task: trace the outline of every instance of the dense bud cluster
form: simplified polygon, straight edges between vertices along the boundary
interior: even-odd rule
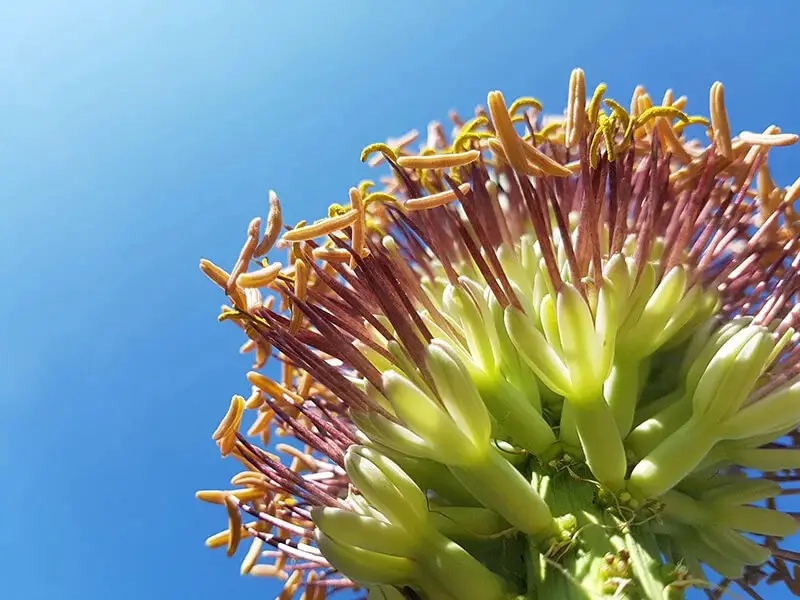
[[[545,598],[681,598],[689,587],[704,587],[715,597],[734,583],[747,591],[764,579],[797,589],[793,571],[800,556],[780,545],[798,530],[797,520],[778,505],[800,465],[795,431],[800,420],[800,349],[797,343],[798,244],[793,204],[800,194],[800,179],[785,190],[774,185],[766,165],[770,149],[798,141],[775,127],[731,137],[721,83],[710,89],[711,120],[685,114],[686,100],[667,93],[659,106],[639,87],[628,110],[606,96],[604,83],[588,99],[582,70],[573,71],[565,117],[546,116],[535,98],[522,98],[508,106],[499,91],[466,123],[454,113],[452,138],[432,122],[425,145],[415,154],[416,133],[367,148],[362,159],[391,169],[380,192],[371,181],[350,189],[348,205],[332,205],[327,218],[286,228],[274,193],[264,236],[259,218],[251,222],[241,255],[230,273],[205,260],[200,266],[231,298],[220,318],[238,324],[249,338],[242,350],[256,352],[250,397],[236,396],[214,436],[222,451],[243,463],[232,490],[198,492],[200,498],[226,505],[230,529],[208,540],[234,554],[244,537],[253,538],[241,572],[284,579],[282,598],[322,599],[345,587],[363,590],[370,600],[501,600]],[[266,260],[249,267],[273,248],[288,251],[287,266]],[[274,353],[282,374],[272,380],[261,372]],[[710,145],[686,138],[687,128],[706,129]],[[252,412],[256,419],[246,435],[239,432],[243,418]],[[273,432],[293,442],[273,444]],[[712,585],[707,578],[712,571],[723,579]]]

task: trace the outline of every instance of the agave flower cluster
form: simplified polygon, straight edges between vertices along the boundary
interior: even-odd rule
[[[799,139],[776,128],[731,136],[721,83],[711,87],[709,120],[684,113],[686,101],[668,91],[659,105],[639,86],[628,109],[606,96],[603,83],[587,96],[584,73],[574,70],[564,116],[546,116],[533,97],[508,103],[497,91],[469,122],[452,113],[455,128],[449,138],[440,122],[431,124],[423,148],[413,151],[418,132],[366,148],[362,160],[389,168],[381,190],[364,181],[322,220],[285,227],[275,194],[263,235],[260,218],[251,222],[245,246],[230,273],[204,259],[200,267],[231,299],[219,318],[238,324],[249,338],[241,350],[256,352],[249,398],[237,395],[213,437],[223,452],[243,464],[230,489],[198,492],[200,498],[226,506],[230,527],[207,541],[233,555],[246,537],[250,543],[241,573],[283,579],[282,598],[323,599],[346,587],[360,589],[371,599],[488,600],[523,598],[681,598],[690,586],[706,587],[715,598],[734,583],[748,592],[762,580],[799,590],[795,572],[800,556],[780,544],[798,529],[795,516],[780,509],[800,466],[795,430],[800,420],[800,350],[797,343],[798,217],[791,206],[800,195],[800,179],[787,189],[774,185],[767,166],[768,152]],[[284,262],[258,261],[273,248],[289,254]],[[273,355],[282,373],[273,380],[262,373]],[[686,136],[691,130],[710,139],[707,145]],[[247,432],[240,431],[247,414],[255,419]],[[712,586],[706,578],[714,571],[723,581]]]

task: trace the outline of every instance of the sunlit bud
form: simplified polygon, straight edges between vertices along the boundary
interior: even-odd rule
[[[361,446],[352,446],[345,455],[345,465],[348,474],[359,491],[382,513],[386,515],[390,522],[414,532],[423,529],[427,519],[427,506],[425,497],[412,479],[407,475],[392,461],[374,450]]]

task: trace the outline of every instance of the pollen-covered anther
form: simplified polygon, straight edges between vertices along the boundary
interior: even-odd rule
[[[397,162],[401,167],[412,169],[439,169],[463,167],[475,161],[479,158],[480,154],[479,150],[469,150],[464,152],[454,153],[434,154],[415,156],[404,156],[398,157]]]

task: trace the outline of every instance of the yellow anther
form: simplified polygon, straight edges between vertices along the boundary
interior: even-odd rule
[[[562,165],[530,144],[521,141],[521,146],[527,159],[532,166],[541,171],[549,175],[560,177],[566,177],[571,175],[571,172]]]
[[[282,263],[272,263],[270,265],[258,270],[240,275],[237,280],[237,285],[243,288],[259,288],[267,286],[276,279],[282,267]]]
[[[444,205],[457,199],[456,193],[452,190],[445,191],[419,198],[412,199],[405,202],[404,207],[411,211],[429,209]],[[471,187],[469,183],[465,183],[458,186],[462,194],[466,194],[470,191]]]
[[[368,180],[364,180],[359,183],[358,188],[359,192],[361,193],[362,197],[366,197],[368,194],[370,189],[376,186],[375,181]]]
[[[261,498],[265,495],[263,490],[249,488],[239,489],[226,491],[218,490],[200,490],[195,493],[196,498],[202,501],[214,504],[224,504],[225,497],[229,495],[234,496],[243,502],[248,502],[256,499]]]
[[[258,408],[264,404],[264,397],[260,390],[256,386],[252,386],[252,390],[251,395],[247,400],[245,404],[245,410],[253,410]]]
[[[600,143],[604,138],[602,127],[595,130],[589,149],[589,157],[591,168],[597,168],[600,156]]]
[[[642,124],[639,119],[644,112],[653,107],[653,103],[650,97],[647,93],[642,93],[638,98],[638,102],[639,106],[637,114],[637,121],[640,125],[644,125],[644,127],[637,126],[634,131],[634,138],[644,139],[648,134],[652,134],[653,130],[653,123]]]
[[[476,150],[469,150],[469,151],[447,154],[408,156],[399,157],[397,161],[400,166],[413,169],[438,169],[459,167],[467,165],[477,160],[480,155],[480,151]]]
[[[328,217],[330,218],[343,215],[347,212],[350,208],[337,203],[331,203],[328,208]]]
[[[552,122],[546,126],[541,129],[538,133],[539,136],[543,138],[547,138],[554,133],[559,129],[563,127],[563,122]]]
[[[241,575],[246,575],[250,573],[252,569],[256,564],[261,555],[264,543],[264,541],[260,538],[256,537],[252,541],[251,545],[241,565],[240,570]]]
[[[228,411],[212,435],[212,439],[216,441],[220,440],[228,436],[235,434],[239,427],[244,410],[245,404],[245,399],[239,395],[234,395],[231,400],[231,403]]]
[[[644,125],[656,117],[663,117],[669,119],[678,119],[683,122],[687,122],[689,118],[685,113],[671,106],[654,106],[643,111],[638,117],[639,126]]]
[[[481,115],[467,122],[461,127],[460,132],[464,133],[473,131],[479,127],[488,125],[489,122],[487,116]]]
[[[514,115],[522,108],[527,107],[534,108],[536,111],[541,112],[543,108],[543,106],[541,102],[535,98],[531,97],[521,97],[514,101],[511,105],[509,109],[510,115]]]
[[[351,209],[342,214],[335,217],[320,220],[311,225],[297,227],[283,235],[283,240],[290,242],[306,241],[344,229],[352,225],[354,221],[358,218],[358,213]]]
[[[384,143],[374,143],[365,147],[361,154],[360,158],[361,162],[366,162],[371,154],[379,152],[395,161],[397,160],[397,154],[390,146]]]
[[[242,291],[235,286],[235,285],[228,289],[227,284],[230,276],[226,271],[207,259],[201,259],[200,264],[200,269],[206,276],[228,293],[235,306],[244,309],[246,306],[246,299]]]
[[[336,248],[319,247],[312,250],[312,254],[315,259],[331,262],[340,263],[349,261],[351,257],[350,253],[346,249]]]
[[[502,92],[496,91],[488,93],[488,103],[489,109],[493,123],[497,132],[497,136],[504,151],[505,157],[513,168],[521,172],[527,172],[527,163],[522,146],[523,142],[517,134],[515,130],[506,105]]]
[[[800,199],[800,177],[798,177],[791,186],[787,187],[784,197],[784,202],[791,206],[796,200]]]
[[[463,151],[467,149],[470,142],[474,141],[476,142],[480,142],[480,140],[487,139],[494,136],[489,132],[480,132],[469,131],[458,134],[453,143],[453,147],[454,151]]]
[[[616,157],[615,150],[615,146],[613,137],[616,127],[616,120],[613,116],[610,118],[604,118],[600,124],[601,129],[604,137],[608,159],[610,162],[614,162]]]
[[[227,494],[224,499],[225,505],[228,513],[229,521],[229,528],[230,534],[228,542],[227,551],[228,557],[232,557],[235,553],[242,538],[242,521],[238,503],[231,494]]]
[[[260,241],[254,252],[254,256],[258,257],[262,256],[271,250],[278,238],[283,224],[282,219],[282,211],[279,199],[277,195],[274,191],[270,190],[269,195],[269,199],[270,209],[268,214],[266,230],[264,238]]]
[[[671,103],[672,107],[682,111],[685,109],[688,103],[688,99],[685,95],[680,97]]]
[[[603,101],[605,105],[609,107],[613,112],[613,113],[622,125],[623,130],[627,129],[631,118],[628,112],[618,103],[612,99],[608,98]]]
[[[250,428],[247,433],[249,437],[254,437],[262,433],[267,430],[275,414],[273,410],[269,409],[268,410],[260,411],[256,419]]]
[[[669,150],[681,161],[685,163],[691,162],[692,157],[685,148],[675,132],[669,119],[664,117],[658,117],[656,121],[656,127],[659,133],[659,139],[662,147]]]
[[[366,224],[365,217],[365,206],[361,194],[357,188],[350,188],[349,195],[352,209],[356,211],[358,215],[351,228],[351,237],[352,247],[357,256],[364,257],[365,231]],[[355,257],[352,257],[350,266],[355,269]]]
[[[732,159],[732,148],[729,122],[724,97],[724,85],[718,81],[712,85],[710,92],[710,110],[714,139],[719,154],[725,158]]]
[[[645,94],[645,88],[639,84],[634,90],[632,96],[629,114],[633,117],[638,116],[640,112],[639,98]]]
[[[299,301],[305,301],[308,287],[309,267],[307,263],[301,259],[295,260],[295,278],[294,293]],[[301,326],[303,313],[298,306],[293,305],[290,325],[289,330],[291,334],[296,334]]]
[[[702,125],[708,127],[712,126],[710,120],[704,117],[698,116],[691,116],[685,121],[677,123],[673,126],[674,131],[679,134],[687,127],[691,125]]]
[[[600,83],[596,88],[587,109],[589,123],[596,123],[598,118],[598,113],[600,109],[603,96],[607,90],[607,85],[604,83]]]
[[[383,192],[375,192],[368,195],[364,198],[364,202],[365,208],[375,202],[380,202],[397,205],[399,202],[396,197],[390,194]]]
[[[584,128],[584,122],[586,110],[586,97],[585,76],[582,69],[576,67],[571,74],[569,88],[569,93],[565,126],[565,140],[567,147],[574,147],[583,136]]]
[[[743,131],[738,136],[740,140],[750,145],[767,146],[787,146],[795,144],[799,139],[797,134],[776,133],[772,134],[766,133],[756,133],[748,131]]]

